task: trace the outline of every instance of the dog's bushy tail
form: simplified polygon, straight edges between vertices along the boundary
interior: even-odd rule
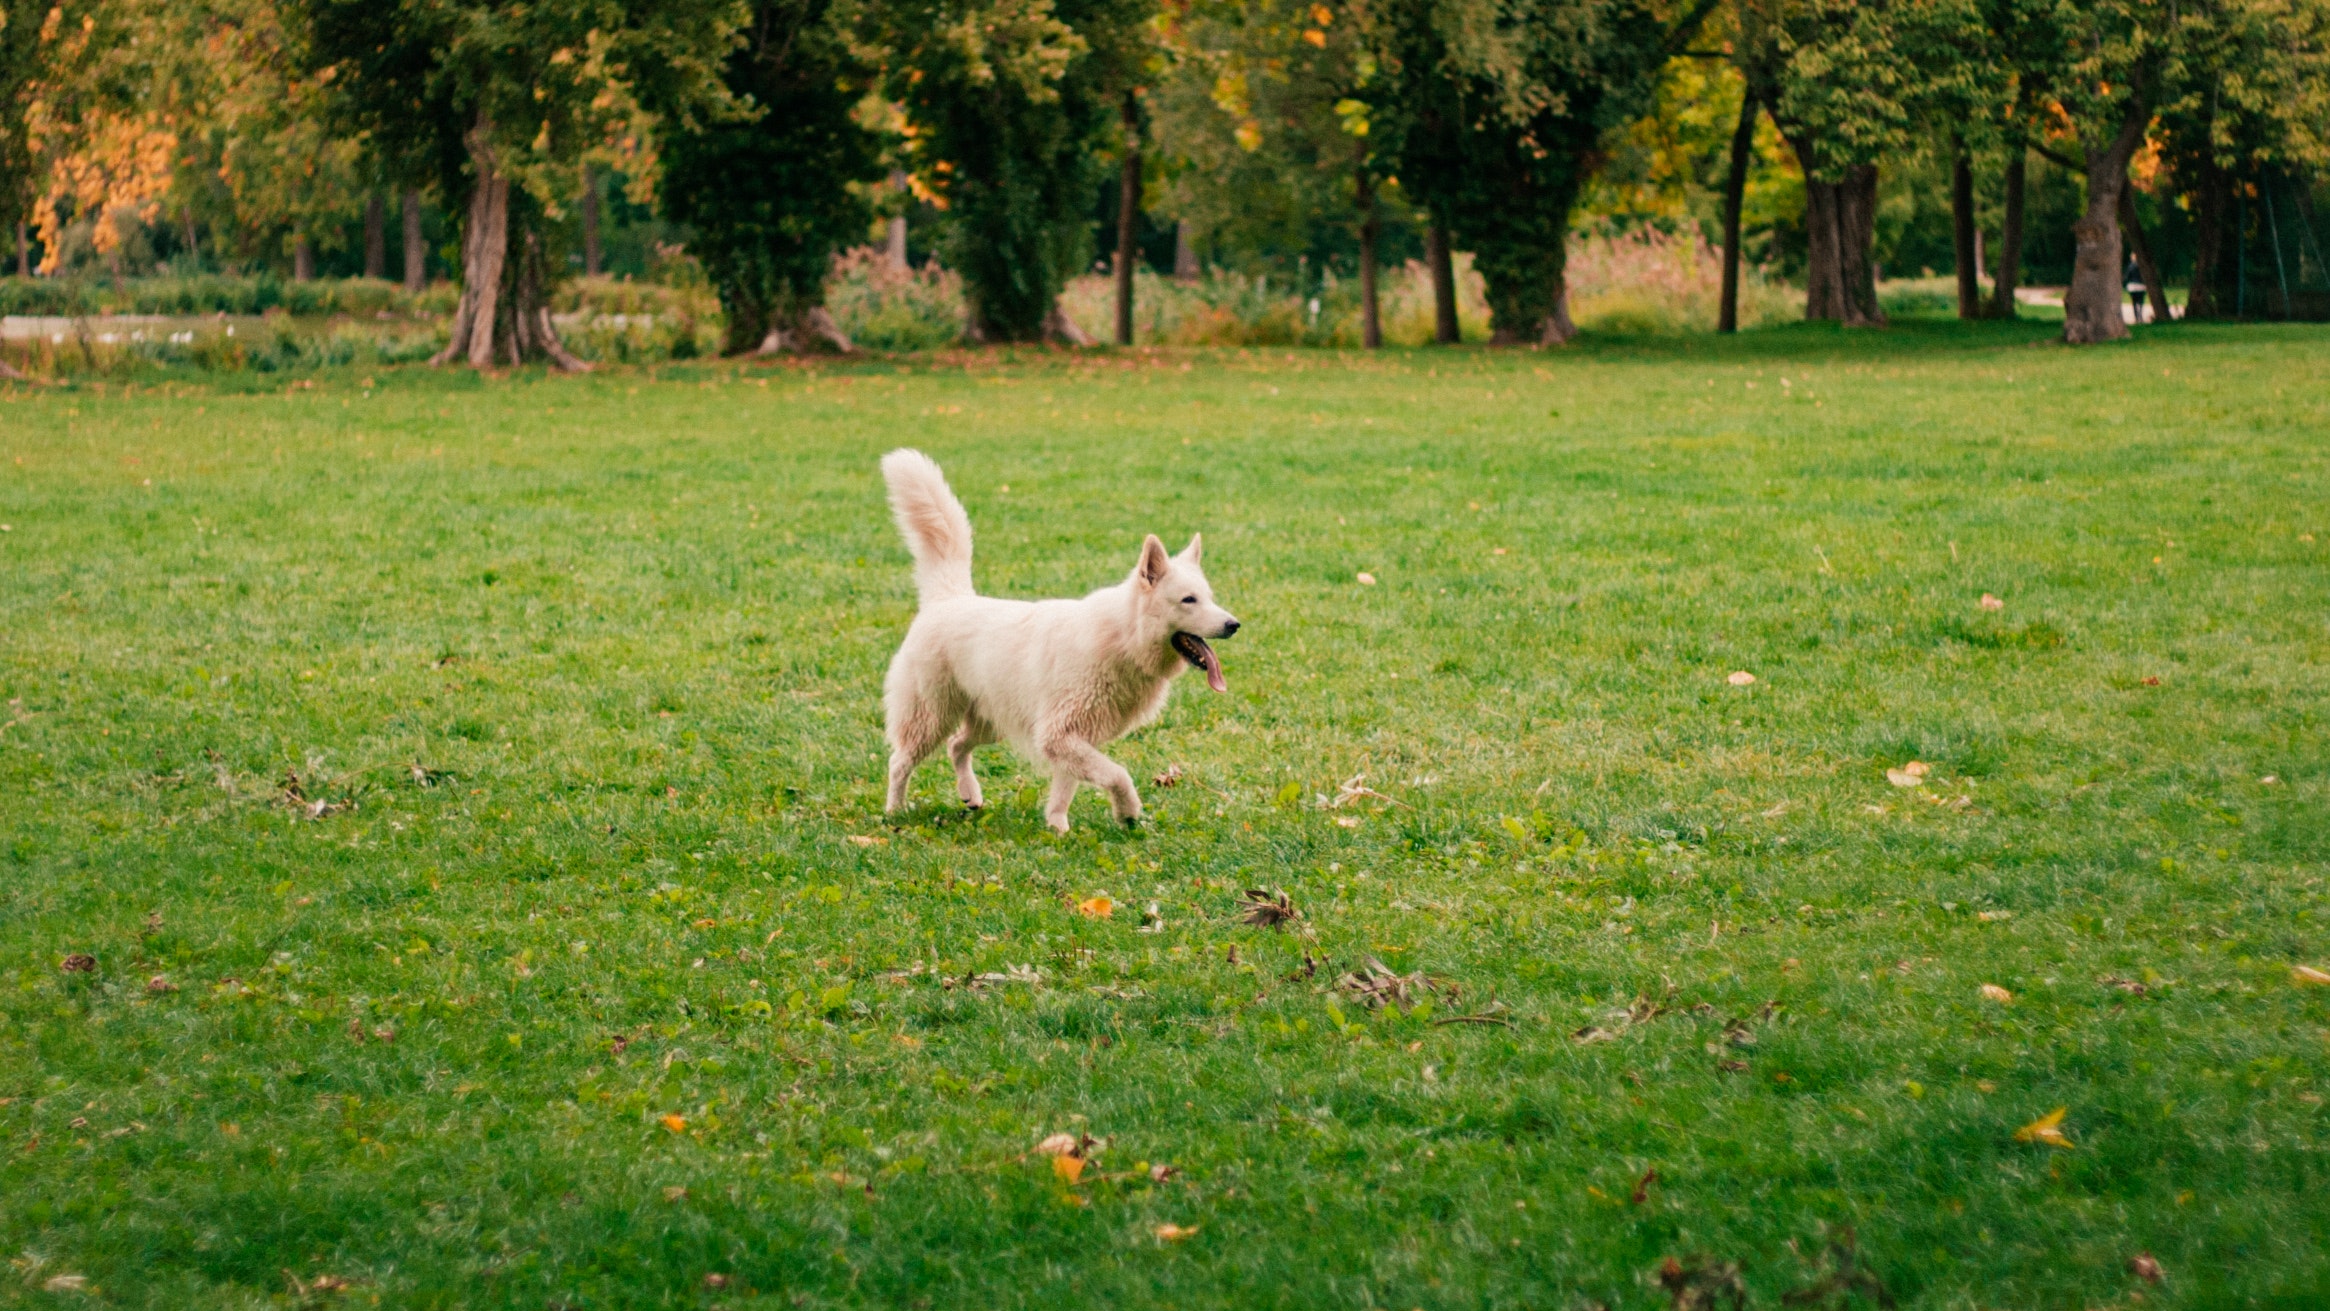
[[[938,465],[919,451],[904,448],[892,451],[880,460],[894,517],[914,559],[917,588],[922,604],[974,594],[971,575],[972,529],[964,509],[950,489]]]

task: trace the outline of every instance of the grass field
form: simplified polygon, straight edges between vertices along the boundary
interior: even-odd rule
[[[0,410],[0,1274],[5,1306],[1544,1308],[1711,1306],[1736,1274],[1751,1304],[1953,1308],[2320,1307],[2330,1302],[2330,994],[2296,967],[2330,968],[2330,335],[2306,328],[2162,329],[2130,345],[2070,352],[2032,326],[1907,325],[1861,337],[1804,329],[1531,352],[1027,354],[494,378],[411,369],[142,388],[14,390]],[[1122,576],[1144,531],[1206,533],[1208,572],[1246,630],[1222,647],[1230,694],[1184,679],[1159,723],[1118,745],[1152,821],[1122,832],[1089,790],[1065,839],[1042,829],[1033,771],[991,750],[985,814],[966,816],[934,763],[902,824],[880,815],[879,677],[912,603],[873,461],[907,441],[939,457],[973,513],[983,587],[1019,596],[1079,591]],[[1241,922],[1242,889],[1283,890],[1302,918],[1274,927]],[[1058,1133],[1096,1140],[1064,1163],[1035,1150]]]

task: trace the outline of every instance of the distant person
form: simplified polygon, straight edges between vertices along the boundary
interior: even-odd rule
[[[2147,290],[2137,261],[2131,255],[2126,265],[2123,276],[2124,285],[2131,302],[2132,321],[2139,323],[2147,321],[2145,298]]]

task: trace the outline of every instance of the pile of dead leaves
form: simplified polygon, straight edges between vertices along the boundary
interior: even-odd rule
[[[1453,1004],[1460,990],[1452,981],[1430,977],[1420,970],[1406,976],[1395,972],[1374,956],[1368,956],[1354,969],[1335,979],[1333,987],[1370,1009],[1389,1007],[1403,1011],[1412,1009],[1421,1002],[1436,996]]]
[[[1246,889],[1239,906],[1240,922],[1259,927],[1281,928],[1288,923],[1300,920],[1303,913],[1293,905],[1289,896],[1282,888],[1274,894],[1264,889]]]

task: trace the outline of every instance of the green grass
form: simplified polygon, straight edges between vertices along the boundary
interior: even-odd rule
[[[1707,1281],[1735,1262],[1757,1307],[1858,1261],[1906,1308],[2320,1307],[2330,1298],[2330,988],[2300,986],[2292,965],[2329,966],[2330,336],[2315,328],[2173,328],[2086,352],[2044,344],[2045,327],[1910,325],[1856,337],[1805,329],[1532,352],[1053,354],[492,379],[411,369],[193,387],[14,390],[0,415],[0,1253],[6,1306],[1654,1308],[1666,1257]],[[1087,790],[1066,839],[1043,831],[1030,769],[990,751],[987,813],[965,817],[934,763],[902,825],[880,816],[879,676],[912,605],[873,461],[905,441],[935,453],[972,509],[985,588],[1020,596],[1080,591],[1122,575],[1143,532],[1206,532],[1208,571],[1247,629],[1222,647],[1231,694],[1183,681],[1160,722],[1113,748],[1144,786],[1152,822],[1128,834]],[[1334,983],[1369,957],[1437,984],[1377,1011]],[[1055,1131],[1106,1140],[1073,1188],[1032,1147]],[[1285,889],[1304,918],[1276,931],[1238,921],[1243,888]],[[2015,1138],[2058,1106],[2069,1149]],[[1354,777],[1389,797],[1322,806]],[[967,982],[1024,964],[1041,984]]]

